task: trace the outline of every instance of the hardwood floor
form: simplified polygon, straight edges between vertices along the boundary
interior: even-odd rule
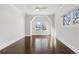
[[[39,51],[35,49],[34,45],[32,48],[30,44],[31,43],[30,40],[31,37],[27,36],[29,37],[26,37],[22,39],[7,47],[1,51],[0,52],[2,54],[75,54],[75,52],[74,52],[70,49],[57,39],[56,38],[56,43],[57,43],[55,48],[54,45],[51,49],[50,47],[43,49],[39,49]],[[36,36],[34,37],[33,35],[34,39],[33,37],[34,40]],[[38,35],[38,37],[39,37],[39,36]],[[44,37],[45,37],[45,36],[44,35]],[[33,42],[34,42],[34,41],[33,40]],[[49,46],[49,45],[48,44],[48,46]]]

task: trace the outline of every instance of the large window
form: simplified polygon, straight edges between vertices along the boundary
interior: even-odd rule
[[[79,23],[79,9],[75,9],[77,10],[74,10],[70,12],[63,16],[63,25],[68,25],[75,24]]]
[[[42,23],[38,22],[36,24],[36,31],[42,30],[42,31],[46,30],[46,25]]]

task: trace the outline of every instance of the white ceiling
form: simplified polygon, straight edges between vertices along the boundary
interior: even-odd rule
[[[60,4],[15,4],[13,5],[24,13],[26,14],[37,15],[46,15],[53,14],[61,7],[63,6]],[[42,8],[44,8],[39,10],[41,11],[35,11],[36,7]]]

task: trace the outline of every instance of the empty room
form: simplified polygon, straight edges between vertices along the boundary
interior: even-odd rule
[[[0,54],[78,54],[79,52],[79,4],[0,4]]]

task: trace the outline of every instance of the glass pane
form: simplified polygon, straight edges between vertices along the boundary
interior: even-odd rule
[[[67,25],[79,23],[79,9],[77,9],[75,10],[70,12],[64,16],[63,17],[63,25]]]

